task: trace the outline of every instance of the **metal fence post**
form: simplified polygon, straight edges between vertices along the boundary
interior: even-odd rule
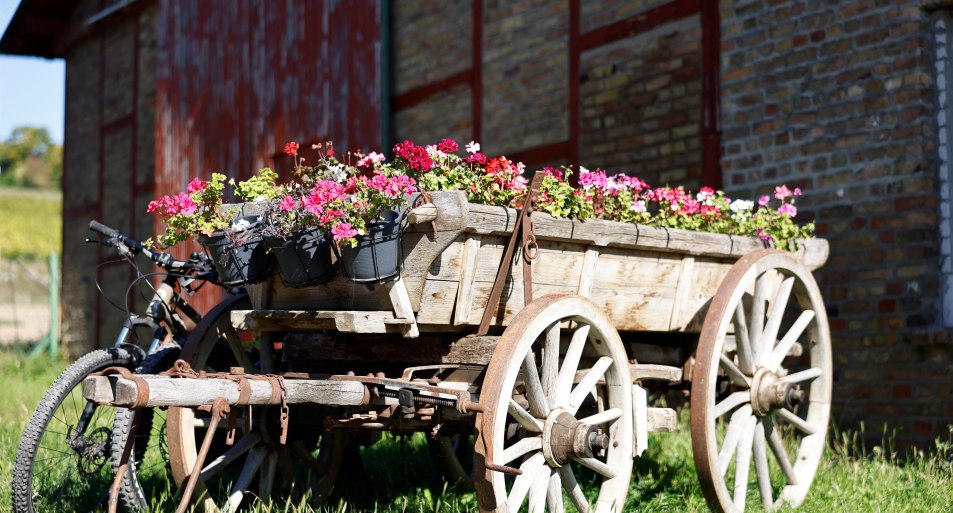
[[[51,252],[49,256],[49,294],[50,320],[48,333],[37,344],[30,353],[31,358],[41,353],[44,349],[48,349],[50,356],[54,358],[58,357],[59,343],[58,335],[59,331],[59,259],[57,253]]]

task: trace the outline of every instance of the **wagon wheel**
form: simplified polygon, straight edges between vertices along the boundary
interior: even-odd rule
[[[225,441],[230,419],[223,420],[206,459],[192,500],[197,503],[196,512],[236,511],[251,504],[256,497],[266,501],[280,494],[279,486],[283,485],[297,500],[305,496],[313,505],[325,501],[337,477],[343,457],[344,444],[330,436],[316,437],[309,429],[289,430],[288,444],[279,444],[278,406],[232,407],[238,413],[234,443],[229,446]],[[238,332],[233,328],[228,314],[216,315],[212,312],[207,317],[210,321],[199,324],[181,353],[194,370],[223,371],[235,366],[243,367],[246,375],[272,371],[266,358],[260,359],[241,342]],[[193,468],[210,419],[209,413],[187,408],[170,408],[167,415],[168,452],[173,477],[177,485],[183,486]],[[227,311],[251,308],[246,301],[229,307]]]
[[[702,328],[692,380],[691,419],[694,458],[704,496],[712,509],[733,512],[744,511],[749,489],[750,466],[754,465],[754,479],[763,507],[770,509],[784,505],[797,506],[803,501],[814,477],[824,446],[829,418],[832,383],[832,361],[829,328],[822,298],[811,273],[789,256],[771,249],[746,255],[733,266],[714,297]],[[733,333],[735,347],[725,343]],[[797,356],[799,346],[803,348],[803,356]]]
[[[479,399],[484,411],[477,415],[474,467],[477,492],[481,511],[516,512],[527,499],[530,512],[573,510],[606,512],[622,511],[629,486],[633,454],[632,386],[625,349],[618,334],[604,313],[590,300],[580,296],[550,295],[533,302],[518,313],[502,335],[488,367]],[[517,467],[522,473],[515,477],[487,468],[491,465]],[[590,398],[598,387],[605,399],[603,410],[598,412]]]

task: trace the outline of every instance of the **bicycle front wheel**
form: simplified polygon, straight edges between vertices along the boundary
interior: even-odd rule
[[[119,366],[134,369],[138,363],[138,357],[124,350],[115,348],[94,351],[85,355],[67,368],[50,387],[27,424],[20,442],[13,470],[12,491],[15,513],[31,513],[86,512],[105,510],[113,475],[109,461],[112,439],[111,435],[115,409],[110,406],[100,406],[85,400],[82,393],[82,382],[88,375],[112,366]]]

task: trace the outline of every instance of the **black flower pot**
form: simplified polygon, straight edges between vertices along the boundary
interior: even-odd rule
[[[341,260],[345,275],[351,280],[357,282],[368,282],[383,281],[398,275],[400,270],[400,228],[401,214],[397,211],[389,211],[384,213],[382,221],[367,224],[368,232],[365,236],[358,237],[356,247],[346,246],[341,249]]]
[[[283,282],[288,286],[305,286],[315,284],[325,283],[333,279],[335,273],[332,266],[331,237],[317,229],[313,229],[294,233],[286,238],[272,238],[266,239],[266,244],[269,248]]]
[[[247,283],[251,284],[262,282],[270,276],[271,270],[266,248],[261,236],[256,233],[251,233],[246,236],[240,236],[234,242],[221,232],[216,232],[209,236],[201,236],[197,239],[206,249],[216,269],[223,284],[231,286]]]

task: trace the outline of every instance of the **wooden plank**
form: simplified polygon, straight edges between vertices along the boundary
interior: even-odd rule
[[[683,369],[680,367],[666,365],[650,364],[630,364],[629,367],[631,376],[633,381],[644,380],[648,380],[673,382],[680,382],[682,379]]]
[[[148,399],[145,407],[165,407],[169,406],[192,407],[211,404],[217,398],[224,397],[231,406],[238,402],[241,388],[238,382],[225,378],[191,379],[152,375],[136,375],[148,384]],[[359,405],[364,403],[365,389],[363,384],[353,381],[294,379],[286,379],[284,383],[287,391],[286,400],[289,404],[303,403],[331,405]],[[109,401],[99,401],[126,407],[132,406],[136,402],[139,391],[135,381],[116,376],[92,376],[84,380],[83,389],[93,391],[91,399],[101,399],[103,390],[115,391]],[[269,382],[261,380],[246,380],[251,392],[247,403],[251,405],[269,405],[273,388]]]
[[[412,325],[414,320],[397,318],[391,311],[302,310],[245,310],[231,312],[232,323],[238,329],[261,331],[320,330],[332,329],[347,333],[403,333],[408,325]]]
[[[477,266],[477,260],[481,244],[481,237],[478,235],[472,235],[467,238],[462,251],[461,264],[460,285],[457,290],[456,303],[454,310],[454,325],[470,324],[470,316],[473,303],[473,290],[478,271]]]
[[[679,273],[677,286],[669,323],[668,331],[674,331],[679,329],[680,314],[690,289],[694,286],[693,282],[694,278],[693,273],[695,259],[691,256],[687,256],[682,259]]]
[[[647,409],[647,423],[649,432],[671,432],[677,430],[677,415],[674,409],[668,408],[653,408],[651,407]]]
[[[598,249],[593,247],[587,247],[586,249],[579,280],[577,294],[581,296],[589,297],[591,293],[593,280],[597,262],[600,254]]]
[[[454,304],[457,294],[458,282],[433,279],[427,279],[424,283],[423,293],[421,297],[420,306],[417,312],[417,324],[441,325],[452,326],[452,316],[454,309]]]
[[[405,338],[417,338],[419,334],[414,312],[409,299],[403,280],[398,279],[385,285],[389,290],[389,294],[393,307],[393,311],[395,318],[410,321],[410,323],[402,325],[402,333]]]
[[[301,366],[310,366],[317,370],[329,362],[385,362],[409,366],[418,365],[447,364],[487,365],[494,351],[498,337],[480,337],[470,336],[451,341],[442,336],[424,335],[410,343],[394,335],[360,335],[309,333],[299,333],[288,334],[284,343],[285,358]]]

